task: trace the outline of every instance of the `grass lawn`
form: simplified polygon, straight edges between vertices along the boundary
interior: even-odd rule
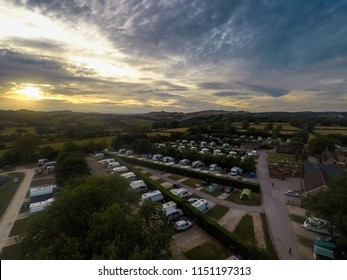
[[[20,252],[20,244],[16,244],[11,246],[5,247],[3,248],[1,253],[0,255],[0,259],[3,260],[23,260],[23,259]]]
[[[7,208],[16,192],[20,184],[24,177],[24,173],[14,172],[10,173],[8,173],[9,175],[6,182],[2,185],[0,187],[0,217],[2,217]],[[17,183],[13,183],[13,178],[14,178],[17,177],[21,180]]]
[[[190,178],[182,182],[184,184],[188,186],[193,187],[195,188],[195,184],[200,184],[204,181],[198,179]]]
[[[186,257],[191,260],[221,260],[225,259],[230,255],[230,251],[221,244],[218,243],[213,241],[208,241],[186,252],[185,253]]]
[[[177,181],[185,177],[176,174],[172,174],[168,176],[167,177],[173,180]]]
[[[53,178],[43,178],[41,179],[33,180],[31,183],[30,187],[42,186],[46,185],[50,185],[55,184],[55,179]]]
[[[314,241],[306,237],[304,237],[300,235],[296,235],[297,238],[299,243],[307,247],[311,247],[313,248]]]
[[[218,189],[214,190],[216,191],[211,192],[207,191],[205,188],[201,190],[203,192],[212,196],[217,197],[223,193]]]
[[[218,221],[220,219],[226,214],[229,209],[228,207],[220,205],[216,205],[207,212],[206,211],[206,215]]]
[[[303,222],[308,218],[300,216],[294,214],[290,214],[290,217],[292,221],[300,224],[301,224],[305,223]]]
[[[253,191],[252,198],[250,201],[249,199],[241,200],[240,199],[241,190],[236,189],[225,199],[227,200],[237,204],[252,206],[259,206],[261,205],[261,201],[260,194],[254,193]]]
[[[241,218],[241,219],[239,223],[236,227],[234,233],[236,235],[241,239],[247,243],[248,243],[251,245],[256,246],[255,237],[254,227],[253,222],[253,217],[247,214]]]
[[[30,222],[30,218],[25,218],[27,219],[16,220],[9,235],[10,236],[20,235],[21,234],[25,232],[29,222]]]

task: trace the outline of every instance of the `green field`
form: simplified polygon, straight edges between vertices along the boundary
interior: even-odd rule
[[[106,137],[88,138],[89,139],[75,140],[65,141],[48,143],[39,145],[39,147],[43,147],[50,146],[54,149],[57,150],[61,150],[64,144],[69,143],[74,143],[79,145],[84,144],[86,144],[92,141],[96,143],[105,142],[106,142],[109,147],[111,146],[112,140],[116,137],[114,136],[104,136]],[[5,152],[9,150],[10,150],[10,148],[8,149],[4,149],[0,150],[0,157],[2,157]]]
[[[220,219],[228,212],[229,208],[225,206],[219,205],[215,205],[214,207],[207,211],[206,215],[218,221]]]
[[[2,135],[6,135],[17,134],[17,130],[22,130],[24,131],[18,133],[24,134],[36,134],[36,132],[35,127],[5,127],[1,132]],[[26,132],[24,132],[25,129]]]
[[[317,134],[321,135],[336,134],[347,135],[347,127],[333,126],[322,126],[318,125],[314,127],[314,132]]]

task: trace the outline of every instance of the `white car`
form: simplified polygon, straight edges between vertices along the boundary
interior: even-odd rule
[[[18,183],[19,182],[19,178],[17,177],[16,176],[13,180],[13,183]]]
[[[292,190],[287,190],[284,194],[288,196],[296,197],[300,197],[300,194],[299,193]]]
[[[175,229],[178,231],[183,231],[189,229],[192,225],[193,224],[189,221],[182,220],[178,221],[175,224]]]

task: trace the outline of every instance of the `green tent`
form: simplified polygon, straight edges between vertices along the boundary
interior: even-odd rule
[[[246,198],[250,200],[252,199],[252,191],[249,189],[245,189],[247,188],[243,189],[241,194],[240,197],[241,201],[242,199],[246,199]]]

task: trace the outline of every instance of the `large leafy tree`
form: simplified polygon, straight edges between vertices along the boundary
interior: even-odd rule
[[[170,230],[160,216],[161,210],[156,204],[149,202],[138,206],[139,194],[130,190],[127,182],[119,176],[92,177],[75,178],[66,183],[52,205],[32,218],[28,229],[21,244],[23,256],[28,259],[169,259],[169,251]]]
[[[311,195],[306,199],[305,204],[309,210],[310,214],[314,215],[321,218],[329,221],[334,229],[334,233],[335,233],[341,246],[345,250],[347,250],[347,171],[341,175],[337,176],[329,183],[329,187],[313,195]]]
[[[90,175],[90,170],[88,164],[82,153],[76,152],[63,152],[59,154],[55,168],[55,175],[58,186],[62,186],[65,182],[72,178],[79,177],[87,175]]]

